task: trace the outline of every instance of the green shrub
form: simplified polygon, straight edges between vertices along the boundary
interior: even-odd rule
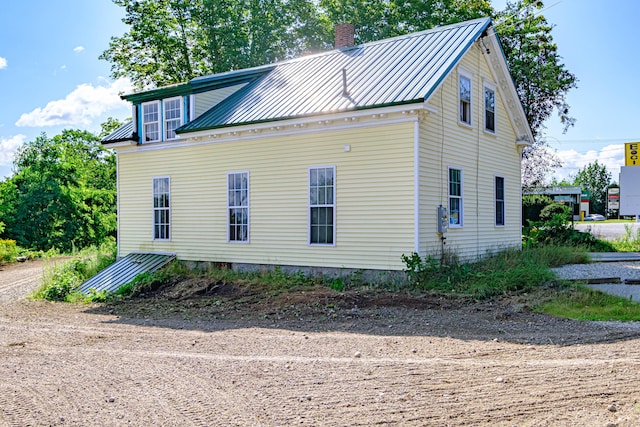
[[[54,265],[52,269],[45,268],[42,287],[36,291],[34,298],[39,299],[44,299],[50,301],[67,301],[69,297],[84,280],[79,274],[77,269],[80,264],[79,260],[74,259],[63,263]]]
[[[43,299],[51,301],[61,301],[74,302],[78,301],[91,302],[99,302],[106,299],[106,293],[93,291],[90,290],[89,295],[81,295],[77,289],[82,283],[115,261],[116,255],[115,241],[110,241],[97,248],[88,248],[81,251],[72,259],[61,263],[56,263],[45,265],[42,286],[31,296],[36,299]]]
[[[521,222],[526,225],[531,221],[539,221],[541,212],[544,207],[553,203],[553,199],[548,196],[535,194],[533,195],[524,195],[522,198],[522,204],[523,208],[522,213],[523,217]]]
[[[8,240],[0,239],[0,262],[11,262],[15,260],[19,253],[19,248],[16,244],[16,240]]]
[[[540,213],[541,221],[529,221],[529,226],[523,228],[523,246],[528,247],[559,246],[571,246],[588,251],[607,252],[612,252],[617,250],[610,242],[598,239],[590,233],[575,230],[570,222],[570,209],[562,204],[556,203],[552,203],[543,208]]]

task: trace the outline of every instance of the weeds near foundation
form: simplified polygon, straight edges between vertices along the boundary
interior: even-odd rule
[[[540,248],[509,249],[475,262],[462,263],[454,256],[449,256],[446,264],[433,257],[422,258],[417,254],[403,257],[406,273],[412,286],[416,289],[448,294],[464,295],[479,299],[483,299],[519,291],[528,291],[544,282],[553,280],[554,276],[549,268],[570,263],[587,262],[588,258],[585,252],[578,251],[574,248],[545,246]]]
[[[97,247],[89,248],[81,251],[69,260],[61,262],[52,261],[45,268],[41,287],[31,295],[31,299],[42,299],[50,301],[83,302],[105,302],[108,293],[90,290],[89,295],[82,295],[77,289],[84,281],[93,276],[114,262],[116,257],[116,249],[115,242],[109,242]]]

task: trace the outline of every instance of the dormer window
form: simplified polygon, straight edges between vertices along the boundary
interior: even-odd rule
[[[142,104],[142,139],[141,144],[162,141],[171,140],[176,138],[176,131],[180,126],[184,124],[183,101],[182,97],[175,97],[161,100],[146,102]]]
[[[148,142],[160,141],[159,126],[159,100],[142,104],[143,116],[143,143]]]
[[[165,140],[175,139],[176,135],[175,130],[182,125],[182,99],[178,97],[164,100],[164,126]]]

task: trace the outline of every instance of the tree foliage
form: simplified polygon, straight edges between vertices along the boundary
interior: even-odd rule
[[[545,122],[556,109],[565,131],[576,122],[569,114],[569,106],[566,99],[567,92],[577,86],[577,78],[567,70],[561,60],[551,34],[553,28],[542,14],[536,12],[544,7],[543,2],[539,0],[519,0],[514,3],[508,2],[505,10],[497,14],[497,28],[516,88],[534,136],[538,136]]]
[[[101,243],[116,231],[116,202],[115,155],[103,149],[97,136],[89,132],[77,130],[66,130],[50,139],[45,133],[21,147],[16,154],[14,165],[14,175],[0,184],[0,220],[6,224],[4,236],[16,240],[20,246],[43,250],[54,248],[65,251]]]
[[[187,81],[198,76],[266,64],[318,49],[327,47],[324,42],[331,27],[323,25],[313,0],[113,0],[115,4],[124,8],[126,15],[122,22],[130,26],[130,30],[121,36],[111,38],[109,48],[99,57],[110,62],[113,78],[129,77],[137,88],[148,88]]]
[[[519,97],[536,141],[534,145],[524,150],[525,185],[536,185],[561,164],[540,136],[546,120],[556,111],[566,130],[576,121],[570,116],[566,95],[577,83],[576,77],[565,68],[552,37],[552,27],[541,13],[544,6],[542,0],[519,0],[507,3],[505,10],[495,11],[488,0],[112,0],[127,11],[123,21],[131,27],[124,35],[112,38],[109,48],[100,56],[111,63],[113,78],[128,76],[139,89],[187,81],[196,76],[261,65],[315,51],[332,48],[334,23],[351,22],[356,28],[355,40],[358,44],[485,16],[493,17]]]
[[[551,150],[545,140],[539,138],[530,146],[524,149],[522,154],[521,169],[521,183],[523,188],[531,188],[545,186],[547,179],[553,172],[557,168],[563,166],[557,155]]]
[[[574,185],[579,186],[590,191],[591,195],[590,200],[590,211],[602,214],[606,216],[607,198],[607,189],[611,183],[612,175],[607,169],[604,164],[599,164],[597,160],[589,164],[578,172],[574,180]]]

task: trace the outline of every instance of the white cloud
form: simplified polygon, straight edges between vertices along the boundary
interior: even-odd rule
[[[92,120],[111,110],[128,108],[129,104],[125,101],[121,100],[119,94],[133,90],[131,83],[127,78],[121,78],[112,83],[95,86],[91,84],[84,84],[80,85],[63,99],[49,102],[43,109],[39,107],[28,113],[22,114],[15,126],[32,127],[56,126],[65,125],[82,125],[87,126],[91,124]]]
[[[84,46],[79,45],[79,46],[74,47],[73,51],[78,53],[83,51],[85,50]]]
[[[11,165],[14,159],[15,152],[23,143],[26,137],[25,135],[20,134],[12,137],[8,139],[0,138],[0,166]]]
[[[619,179],[620,167],[624,165],[624,144],[612,144],[601,148],[600,150],[590,150],[583,153],[580,153],[575,150],[560,150],[556,153],[563,163],[563,167],[555,172],[555,176],[560,180],[566,178],[573,177],[581,170],[591,163],[598,161],[599,164],[605,165],[607,169],[612,175],[612,179],[617,182]]]
[[[6,68],[8,65],[7,59],[3,57],[0,57],[0,70]]]

